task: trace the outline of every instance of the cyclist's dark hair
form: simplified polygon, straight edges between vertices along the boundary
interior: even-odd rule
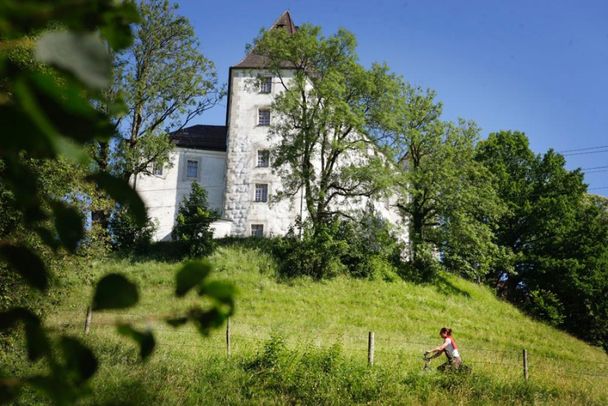
[[[446,327],[442,327],[440,331],[440,335],[445,333],[447,336],[451,336],[452,334],[452,329]]]

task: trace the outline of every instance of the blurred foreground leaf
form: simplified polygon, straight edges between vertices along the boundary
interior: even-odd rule
[[[140,358],[145,359],[151,355],[155,347],[155,340],[153,334],[149,331],[141,331],[137,330],[128,324],[120,324],[117,328],[118,333],[122,335],[130,338],[137,342],[140,348]]]
[[[38,255],[33,251],[27,247],[14,245],[6,243],[0,243],[0,256],[4,259],[11,269],[20,274],[29,285],[40,290],[46,290],[48,287],[48,277],[46,267]]]
[[[112,273],[105,276],[97,283],[93,299],[93,310],[116,309],[121,309],[130,307],[136,304],[139,300],[139,296],[137,286],[121,274]]]

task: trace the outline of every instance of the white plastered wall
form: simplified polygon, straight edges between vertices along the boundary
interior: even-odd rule
[[[255,202],[255,183],[268,184],[269,197],[280,190],[281,180],[279,176],[273,173],[271,168],[257,168],[257,150],[271,149],[273,142],[268,139],[268,126],[258,126],[258,110],[270,107],[274,96],[280,91],[281,86],[276,76],[272,81],[272,90],[270,94],[259,93],[255,83],[257,76],[267,74],[262,70],[244,69],[233,69],[231,77],[231,89],[229,111],[226,169],[226,185],[224,211],[225,218],[233,222],[232,235],[250,236],[252,224],[263,224],[265,236],[285,235],[299,213],[299,199],[285,200],[276,203],[266,202]],[[271,122],[273,118],[271,110]]]
[[[154,240],[170,240],[178,208],[183,198],[190,193],[192,181],[196,181],[207,191],[209,207],[222,213],[223,205],[225,178],[225,152],[182,148],[178,147],[171,154],[170,158],[172,163],[171,167],[164,166],[162,175],[138,176],[136,184],[136,189],[142,198],[148,210],[148,214],[157,224]],[[186,171],[187,160],[194,160],[198,162],[198,177],[189,178]]]

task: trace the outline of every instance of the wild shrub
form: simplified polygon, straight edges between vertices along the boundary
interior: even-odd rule
[[[125,252],[143,252],[150,245],[156,226],[156,225],[149,216],[144,225],[139,225],[136,221],[131,213],[124,207],[117,207],[111,217],[109,222],[110,236],[110,242],[113,250]]]
[[[377,216],[373,215],[363,216],[358,220],[350,220],[333,219],[322,227],[317,227],[316,232],[310,223],[306,222],[291,229],[287,236],[277,242],[273,247],[273,253],[278,261],[280,275],[290,277],[302,275],[310,276],[317,279],[345,274],[360,278],[394,280],[397,276],[402,247],[392,235],[389,225],[386,221]]]
[[[336,238],[346,243],[348,248],[340,253],[340,261],[348,268],[348,272],[351,276],[374,279],[376,278],[391,279],[396,275],[397,266],[400,261],[400,254],[403,248],[392,234],[390,224],[372,209],[369,209],[362,213],[358,220],[343,220],[338,223]]]
[[[332,222],[319,228],[315,231],[310,223],[306,222],[302,225],[301,238],[299,232],[292,228],[287,235],[276,245],[274,253],[279,263],[279,274],[284,277],[309,276],[318,279],[335,276],[340,273],[344,273],[346,268],[339,259],[348,248],[348,243],[342,239],[336,238],[338,222]]]

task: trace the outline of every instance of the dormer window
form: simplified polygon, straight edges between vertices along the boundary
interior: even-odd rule
[[[272,87],[272,78],[270,77],[263,77],[261,78],[260,79],[260,93],[264,93],[266,94],[271,93]]]
[[[270,110],[268,109],[260,109],[258,112],[258,125],[261,126],[269,126],[270,124]]]

